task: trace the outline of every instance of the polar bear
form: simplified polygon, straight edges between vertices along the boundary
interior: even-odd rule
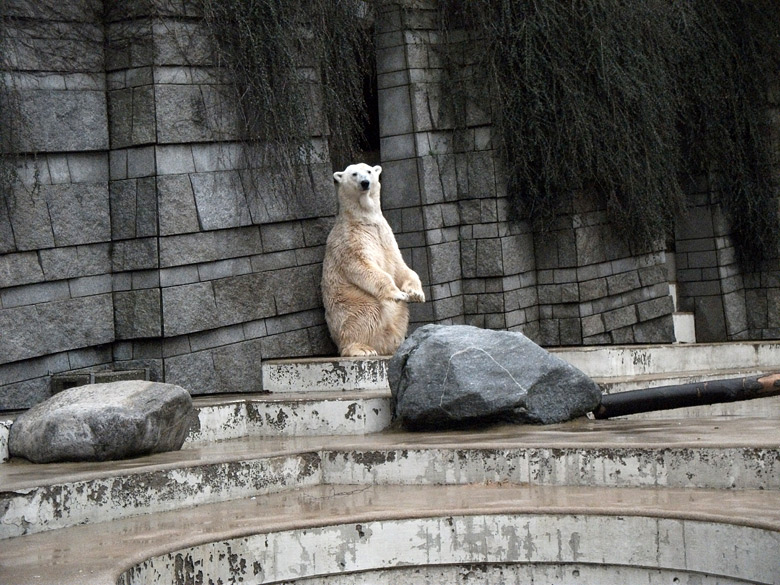
[[[381,210],[379,178],[382,168],[361,163],[350,165],[345,170],[333,174],[337,187],[339,208],[335,223],[327,239],[323,264],[322,291],[326,321],[341,356],[392,355],[406,337],[409,315],[407,302],[424,302],[425,298],[419,276],[405,264],[392,231]]]

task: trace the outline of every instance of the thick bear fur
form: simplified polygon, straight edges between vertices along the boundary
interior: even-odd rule
[[[404,262],[393,233],[382,213],[380,205],[380,181],[381,166],[371,166],[361,163],[348,166],[344,171],[334,173],[334,179],[337,184],[339,211],[327,241],[323,265],[322,290],[326,321],[341,356],[392,355],[406,337],[409,315],[407,302],[425,302],[420,277]]]

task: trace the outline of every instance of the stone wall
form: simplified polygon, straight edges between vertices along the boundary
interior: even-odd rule
[[[544,345],[673,342],[672,307],[664,248],[637,251],[615,238],[603,208],[583,199],[548,232],[535,232],[527,222],[510,221],[503,176],[489,117],[482,112],[471,112],[468,128],[458,140],[467,146],[455,149],[453,128],[441,114],[441,72],[436,46],[438,35],[434,2],[386,6],[377,23],[380,111],[384,189],[383,199],[387,214],[407,255],[429,289],[430,302],[412,313],[416,322],[465,323],[486,327],[520,330]]]
[[[16,17],[3,39],[2,55],[13,73],[3,75],[18,125],[14,141],[19,152],[17,185],[1,195],[0,215],[0,408],[27,406],[48,396],[51,373],[87,368],[101,368],[110,365],[115,334],[113,305],[112,230],[109,196],[109,146],[104,69],[103,32],[100,24],[101,2],[84,1],[61,7],[10,1],[3,6],[8,16]]]
[[[327,146],[321,127],[312,133],[321,158],[313,168],[316,194],[296,200],[272,181],[271,173],[258,167],[242,145],[234,103],[213,64],[207,41],[190,3],[143,2],[104,3],[84,0],[62,9],[55,3],[11,2],[7,55],[10,87],[18,98],[21,133],[16,142],[20,183],[4,197],[0,217],[0,409],[24,408],[45,398],[51,393],[51,375],[77,371],[145,369],[150,378],[183,385],[196,394],[261,389],[259,361],[269,358],[333,353],[334,349],[326,330],[318,291],[324,244],[336,207]]]
[[[8,21],[2,54],[21,132],[16,137],[18,181],[0,200],[0,410],[25,408],[51,395],[53,374],[137,369],[152,379],[179,384],[196,394],[261,390],[260,361],[270,358],[334,354],[335,349],[325,328],[319,285],[324,244],[337,208],[324,126],[311,128],[317,157],[311,194],[293,198],[242,144],[241,126],[231,94],[212,58],[207,39],[191,1],[135,0],[119,3],[84,0],[69,3],[12,1],[4,3]],[[683,308],[695,312],[700,341],[780,338],[780,269],[741,274],[727,227],[706,188],[692,194],[696,209],[679,227],[675,245],[678,272],[667,275],[665,246],[638,251],[615,238],[603,207],[581,198],[548,232],[535,232],[528,222],[512,221],[490,116],[475,109],[456,147],[452,125],[442,120],[435,1],[377,4],[376,33],[383,206],[408,263],[421,275],[428,303],[412,305],[412,328],[427,323],[458,323],[522,331],[543,345],[674,342],[670,280],[678,280]]]

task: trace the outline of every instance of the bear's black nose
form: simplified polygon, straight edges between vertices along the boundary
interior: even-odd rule
[[[362,180],[360,183],[361,186],[363,190],[368,190],[370,185],[370,182],[367,180]]]

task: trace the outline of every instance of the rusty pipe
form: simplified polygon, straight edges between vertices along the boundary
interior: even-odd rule
[[[780,372],[766,375],[753,376],[734,379],[718,380],[666,386],[608,394],[604,394],[600,405],[593,413],[596,419],[604,419],[638,413],[745,400],[780,395]]]

